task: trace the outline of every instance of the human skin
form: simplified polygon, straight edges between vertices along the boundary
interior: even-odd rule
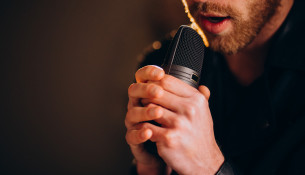
[[[264,66],[265,60],[267,56],[270,43],[271,39],[284,21],[288,14],[295,0],[279,0],[280,5],[277,8],[274,15],[267,21],[266,21],[261,29],[250,43],[240,48],[238,52],[234,54],[225,53],[223,54],[226,60],[231,71],[236,78],[240,84],[246,86],[250,84],[262,74],[264,70]],[[241,19],[245,21],[249,20],[251,15],[253,15],[247,6],[249,2],[258,6],[262,7],[265,0],[253,0],[249,1],[239,0],[229,0],[231,1],[223,0],[185,0],[189,7],[196,3],[201,2],[205,2],[216,3],[223,7],[229,6],[233,8]],[[213,34],[206,30],[205,29],[202,23],[200,23],[200,12],[191,12],[195,20],[208,36],[211,36],[212,38],[217,35],[217,38],[226,37],[232,33],[239,27],[234,26],[234,22],[229,20],[226,24],[224,28],[218,34]],[[222,12],[213,13],[213,10],[208,13],[203,15],[222,16]],[[241,36],[235,36],[231,36],[239,38]],[[260,7],[258,10],[263,11]],[[212,46],[213,42],[210,43]]]
[[[205,86],[200,86],[198,90],[176,78],[165,74],[163,70],[155,66],[146,66],[136,72],[136,77],[137,83],[131,85],[128,91],[129,97],[128,110],[125,122],[127,129],[126,139],[137,161],[138,174],[164,174],[169,173],[173,169],[180,174],[215,174],[223,162],[224,158],[214,138],[213,124],[208,103],[209,91]],[[156,143],[159,154],[166,164],[166,166],[162,165],[154,156],[146,152],[143,148],[143,142],[150,140]],[[147,122],[151,120],[158,122],[161,126],[157,126]],[[161,170],[160,167],[166,167]]]
[[[165,75],[163,70],[155,66],[147,66],[138,70],[135,75],[137,82],[131,85],[128,90],[129,100],[125,123],[127,130],[126,139],[137,162],[137,169],[139,174],[169,174],[173,169],[180,174],[215,174],[223,162],[224,158],[214,138],[213,123],[208,104],[209,90],[204,86],[200,86],[198,90],[169,75]],[[263,72],[263,68],[270,40],[283,22],[287,15],[293,3],[293,0],[282,0],[280,9],[266,24],[251,43],[234,55],[224,55],[228,63],[230,69],[237,79],[242,85],[249,85]],[[229,3],[240,11],[246,19],[249,14],[244,6],[244,0],[212,0],[221,4]],[[143,143],[150,140],[156,143],[159,155],[165,162],[161,161],[153,155],[149,154],[144,148]],[[157,122],[162,126],[157,126],[147,122],[153,120]],[[225,31],[234,30],[234,28],[229,28]],[[189,0],[188,4],[195,1]]]

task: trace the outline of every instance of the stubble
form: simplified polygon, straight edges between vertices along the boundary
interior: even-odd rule
[[[223,14],[230,17],[230,21],[232,22],[233,29],[226,33],[217,35],[204,31],[207,38],[210,44],[211,49],[218,52],[225,54],[234,54],[249,45],[259,33],[264,26],[276,12],[276,10],[280,4],[279,0],[266,0],[264,1],[257,0],[250,2],[247,6],[249,13],[248,18],[244,19],[242,15],[238,10],[233,8],[230,6],[225,6],[217,3],[209,2],[201,2],[195,3],[188,7],[191,14],[198,23],[198,16],[199,12],[210,13],[218,13]]]

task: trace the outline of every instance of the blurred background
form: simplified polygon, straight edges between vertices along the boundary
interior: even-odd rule
[[[25,1],[4,0],[0,1],[0,48],[1,68],[0,159],[0,174],[84,174],[88,175],[103,174],[128,174],[132,157],[128,146],[125,141],[125,129],[124,122],[127,100],[127,88],[133,81],[139,57],[142,51],[180,25],[188,23],[182,4],[179,0],[135,0],[131,1],[113,0],[109,1],[93,0],[29,0]]]

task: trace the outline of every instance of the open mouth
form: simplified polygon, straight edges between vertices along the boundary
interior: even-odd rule
[[[226,19],[230,19],[229,15],[228,17],[206,17],[206,19],[212,23],[218,23],[224,21]]]
[[[213,14],[202,14],[199,19],[199,23],[204,30],[210,33],[215,34],[219,34],[227,29],[229,29],[231,25],[232,27],[231,21],[231,17],[229,16]]]

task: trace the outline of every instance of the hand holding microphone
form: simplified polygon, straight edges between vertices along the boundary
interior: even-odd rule
[[[136,76],[137,83],[131,85],[128,91],[129,97],[128,111],[126,116],[125,123],[127,128],[126,139],[137,161],[138,174],[147,172],[153,174],[169,172],[173,169],[180,174],[197,174],[216,173],[223,161],[223,157],[215,141],[213,129],[213,123],[208,104],[209,91],[206,87],[200,86],[199,91],[193,87],[194,82],[198,83],[200,70],[189,70],[190,67],[180,68],[190,64],[172,59],[179,55],[177,51],[169,52],[165,65],[165,71],[171,75],[166,74],[162,69],[154,66],[147,66],[137,71]],[[156,143],[159,157],[150,153],[144,148],[144,144],[148,139]],[[183,29],[178,40],[182,39],[188,34],[183,34]],[[148,122],[153,120],[160,125],[155,125]],[[177,45],[172,44],[172,47],[179,48],[179,44]],[[193,49],[192,45],[189,49]],[[182,50],[180,54],[184,54]],[[143,106],[140,101],[145,105]]]

